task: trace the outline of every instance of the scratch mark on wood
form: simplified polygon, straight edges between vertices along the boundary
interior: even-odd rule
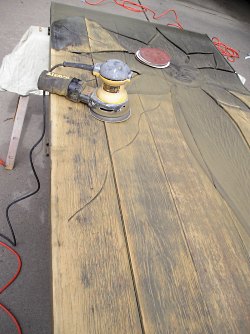
[[[89,205],[96,199],[97,199],[100,194],[101,194],[102,190],[103,190],[106,183],[108,172],[108,168],[107,168],[104,181],[100,189],[92,199],[79,209],[72,215],[68,218],[68,222],[70,222],[75,216]]]
[[[140,114],[138,121],[138,128],[136,133],[132,140],[127,144],[126,145],[119,148],[113,152],[112,152],[111,156],[112,156],[119,151],[120,151],[128,147],[129,146],[135,141],[139,134],[140,130],[140,122],[142,117],[145,113],[155,111],[160,106],[160,102],[155,108],[148,110],[145,111]]]

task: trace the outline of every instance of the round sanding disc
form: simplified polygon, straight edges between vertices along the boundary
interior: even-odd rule
[[[140,48],[136,53],[136,58],[142,62],[150,66],[158,68],[164,68],[170,65],[170,57],[164,50],[156,48]]]

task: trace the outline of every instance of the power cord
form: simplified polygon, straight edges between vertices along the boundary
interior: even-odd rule
[[[8,205],[6,209],[6,216],[7,222],[11,232],[12,240],[8,237],[0,233],[0,237],[1,237],[10,243],[11,245],[16,246],[17,243],[15,233],[11,224],[9,216],[9,212],[10,208],[19,202],[24,200],[36,194],[40,189],[40,181],[34,166],[33,159],[33,153],[35,149],[40,143],[43,139],[45,134],[46,126],[46,110],[45,91],[43,91],[43,128],[42,133],[40,137],[37,141],[32,147],[29,153],[29,158],[32,170],[34,175],[37,182],[37,188],[32,192],[15,200]],[[6,290],[14,281],[20,273],[22,264],[20,255],[14,250],[10,247],[4,243],[0,241],[0,245],[4,247],[10,251],[10,252],[16,256],[18,263],[18,268],[16,272],[13,277],[9,281],[9,282],[2,287],[0,287],[0,294]],[[14,324],[18,332],[18,334],[22,334],[22,331],[20,325],[15,317],[4,305],[0,303],[0,308],[7,314]]]
[[[150,12],[152,15],[153,19],[157,20],[169,14],[169,13],[173,13],[173,14],[175,18],[175,22],[173,23],[168,23],[167,26],[170,26],[183,30],[183,28],[180,22],[177,14],[175,10],[174,9],[170,9],[166,10],[160,14],[157,14],[156,11],[155,11],[148,7],[139,3],[129,0],[123,0],[119,1],[117,0],[113,0],[114,3],[119,6],[122,7],[127,10],[138,13],[146,12]],[[88,0],[83,1],[88,5],[95,6],[100,4],[102,3],[107,1],[105,0],[99,0],[96,2],[91,2]]]
[[[239,58],[239,54],[237,50],[226,44],[220,41],[221,40],[217,37],[213,37],[212,40],[212,41],[215,46],[219,51],[222,55],[226,57],[228,61],[232,62],[236,62],[234,61]]]
[[[15,255],[17,260],[18,266],[16,273],[13,276],[3,287],[0,287],[0,294],[4,292],[15,280],[18,276],[21,270],[22,264],[21,258],[19,254],[9,246],[2,242],[0,242],[0,245],[8,250],[14,255]],[[9,317],[14,324],[18,332],[18,334],[22,334],[22,331],[19,323],[15,317],[4,305],[0,303],[0,309],[2,309]]]
[[[62,66],[63,68],[64,64],[62,63],[58,64],[57,64],[50,68],[50,72],[54,70],[56,68]]]
[[[1,233],[0,232],[0,237],[1,237],[11,244],[12,246],[16,246],[17,243],[15,233],[12,226],[11,221],[10,223],[9,212],[10,208],[16,204],[34,195],[40,190],[40,181],[34,166],[33,159],[33,153],[35,149],[40,143],[43,139],[45,134],[46,126],[46,106],[45,95],[45,91],[43,91],[43,128],[42,133],[40,137],[36,143],[33,146],[30,151],[29,156],[30,164],[37,183],[37,188],[32,192],[15,200],[8,205],[6,209],[6,217],[9,228],[11,232],[12,238],[12,240],[8,237]]]

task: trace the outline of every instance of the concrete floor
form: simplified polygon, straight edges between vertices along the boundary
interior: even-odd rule
[[[7,289],[0,297],[0,301],[13,312],[19,321],[24,334],[50,334],[52,321],[51,292],[51,261],[49,207],[50,193],[49,185],[50,175],[50,160],[45,154],[44,143],[35,152],[35,163],[41,182],[41,191],[33,197],[20,203],[11,209],[10,215],[16,234],[18,243],[17,250],[21,255],[23,263],[21,274],[12,286]],[[250,8],[250,4],[242,0],[237,2],[237,7],[232,1],[214,0],[206,1],[204,5],[202,0],[180,1],[142,0],[140,2],[155,9],[160,12],[168,8],[175,8],[185,29],[206,33],[211,37],[216,36],[240,51],[240,58],[233,65],[236,71],[246,77],[246,87],[250,89],[250,60],[244,60],[246,54],[250,52],[250,41],[249,37],[250,25],[250,18],[247,23]],[[0,229],[1,233],[9,234],[5,217],[5,209],[9,202],[17,197],[34,189],[36,184],[30,168],[28,157],[30,148],[40,135],[42,128],[42,97],[31,96],[16,161],[16,168],[12,171],[0,170]],[[32,25],[49,26],[50,1],[44,0],[35,1],[31,0],[9,0],[0,2],[0,45],[0,61],[6,54],[10,53],[28,27]],[[8,119],[14,116],[17,100],[17,95],[12,93],[0,93],[0,158],[5,159],[7,153],[13,122]],[[11,277],[16,268],[16,260],[0,247],[0,287]],[[128,16],[139,16],[114,5],[110,0],[96,8],[96,9]],[[14,326],[0,308],[0,334],[16,333]],[[61,0],[60,2],[82,7],[82,2],[78,0]],[[169,22],[166,17],[159,22]],[[145,15],[139,14],[140,18],[145,20]]]

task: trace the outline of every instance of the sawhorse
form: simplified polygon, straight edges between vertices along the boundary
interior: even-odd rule
[[[29,96],[19,96],[16,113],[15,112],[14,123],[10,143],[8,151],[7,158],[5,164],[5,168],[11,171],[14,167],[15,159],[19,142],[21,135],[22,128],[26,113],[29,99]]]

